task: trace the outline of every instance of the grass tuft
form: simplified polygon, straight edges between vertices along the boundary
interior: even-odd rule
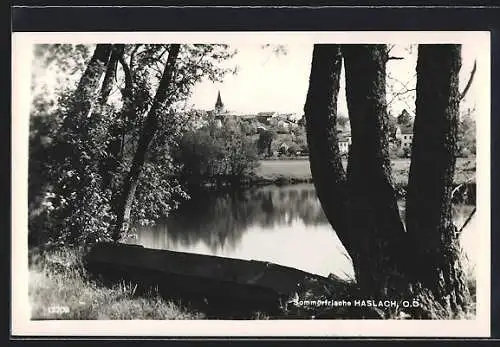
[[[31,316],[33,320],[53,319],[74,320],[116,319],[123,320],[133,319],[142,320],[151,319],[158,320],[181,319],[201,319],[205,317],[202,313],[190,311],[162,298],[156,293],[152,293],[146,297],[139,297],[135,295],[136,288],[133,284],[120,283],[111,288],[104,287],[89,279],[81,261],[82,255],[79,250],[59,249],[47,252],[41,252],[35,251],[30,253],[29,284],[29,297],[31,309]],[[58,312],[54,312],[55,307],[64,309]]]

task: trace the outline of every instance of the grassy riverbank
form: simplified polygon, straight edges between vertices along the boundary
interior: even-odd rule
[[[122,283],[110,288],[89,278],[81,262],[82,254],[74,250],[62,249],[41,254],[37,252],[30,252],[29,281],[29,299],[32,320],[56,319],[69,320],[148,320],[170,320],[179,319],[183,320],[206,319],[206,314],[167,300],[154,293],[140,296],[136,295],[134,285]],[[331,307],[295,307],[290,301],[279,316],[273,317],[261,312],[255,312],[246,318],[259,320],[276,319],[339,319],[380,318],[381,311],[369,308]],[[305,286],[299,294],[300,300],[319,299],[331,299],[333,294],[337,298],[344,298],[349,301],[359,298],[352,284],[333,278],[322,282],[312,281]],[[472,309],[467,316],[458,318],[472,319],[475,315],[475,282],[471,278],[468,282],[469,288],[473,295]],[[390,318],[397,319],[404,318],[399,310],[393,311]],[[54,307],[67,309],[67,313],[50,313]]]
[[[312,182],[309,162],[306,158],[301,160],[261,160],[260,165],[256,173],[256,182],[265,183],[291,183]],[[476,168],[476,162],[475,158],[457,158],[455,177],[455,183],[460,184],[468,181],[475,182]],[[407,184],[410,161],[409,159],[392,159],[392,170],[395,185],[405,185]],[[344,161],[344,168],[348,163]]]
[[[204,314],[184,308],[153,293],[145,297],[139,297],[135,295],[135,289],[132,285],[123,283],[110,288],[103,286],[89,278],[81,262],[82,254],[73,250],[63,249],[42,254],[32,251],[30,255],[29,278],[29,298],[32,319],[57,319],[72,320],[117,319],[121,320],[138,319],[170,320],[175,319],[204,319]],[[67,312],[52,313],[56,307]]]

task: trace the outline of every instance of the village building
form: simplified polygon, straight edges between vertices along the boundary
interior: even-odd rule
[[[341,154],[347,154],[349,151],[350,146],[352,142],[351,136],[350,132],[340,132],[338,135],[338,144],[339,150]]]
[[[281,114],[273,111],[260,112],[256,114],[238,114],[228,111],[223,103],[220,91],[218,92],[214,108],[212,111],[207,112],[214,117],[217,127],[221,127],[228,118],[232,117],[236,117],[242,120],[249,122],[255,121],[258,122],[257,131],[266,130],[267,126],[275,127],[275,128],[284,133],[289,133],[290,130],[298,128],[299,126],[300,117],[294,113],[285,113]]]
[[[275,117],[276,112],[259,112],[255,117],[256,120],[263,124],[267,124],[265,125],[271,124],[273,117]]]
[[[396,132],[395,136],[397,140],[399,140],[400,145],[402,148],[411,147],[411,146],[413,139],[413,127],[411,126],[398,126],[396,130]]]

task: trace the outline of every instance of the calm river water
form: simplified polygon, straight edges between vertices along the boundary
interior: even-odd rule
[[[353,278],[353,271],[351,261],[343,246],[324,215],[312,184],[298,184],[286,186],[266,186],[238,192],[199,195],[186,202],[165,220],[153,226],[144,226],[138,227],[136,238],[128,241],[145,247],[245,259],[268,261],[326,276],[331,273],[344,278]],[[455,223],[460,227],[471,212],[473,206],[460,205],[454,207]],[[473,218],[463,234],[465,238],[473,239],[470,235],[475,223]],[[475,253],[470,241],[466,241],[468,255]]]

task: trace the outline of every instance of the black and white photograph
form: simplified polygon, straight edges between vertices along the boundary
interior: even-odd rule
[[[13,33],[13,159],[12,310],[14,327],[28,335],[193,335],[358,336],[366,335],[489,336],[490,254],[489,198],[490,46],[489,32],[301,32]]]

